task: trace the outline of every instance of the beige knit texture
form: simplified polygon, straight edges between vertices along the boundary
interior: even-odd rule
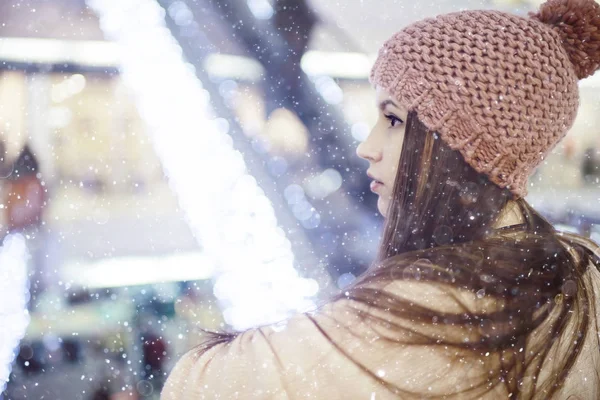
[[[371,83],[386,90],[408,111],[415,110],[421,121],[430,129],[439,133],[441,138],[453,149],[459,150],[468,164],[501,187],[507,188],[519,198],[527,194],[527,178],[572,126],[578,109],[578,74],[563,44],[560,32],[534,18],[526,18],[496,11],[463,11],[417,22],[397,33],[383,45],[370,75]]]

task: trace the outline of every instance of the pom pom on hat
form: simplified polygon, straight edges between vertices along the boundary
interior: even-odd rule
[[[538,12],[530,15],[531,17],[551,26],[561,36],[564,47],[574,67],[578,78],[582,79],[592,75],[600,66],[600,5],[593,0],[549,0],[541,6]]]

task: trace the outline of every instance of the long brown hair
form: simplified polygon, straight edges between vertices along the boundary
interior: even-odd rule
[[[427,129],[414,112],[409,114],[398,171],[376,262],[337,298],[357,301],[381,312],[370,312],[363,315],[373,323],[379,323],[398,331],[412,331],[413,343],[401,338],[401,344],[444,346],[457,349],[457,354],[486,359],[490,374],[484,374],[478,385],[454,394],[481,396],[503,383],[510,398],[549,398],[557,392],[575,362],[589,331],[590,315],[596,316],[591,277],[584,275],[589,266],[598,267],[600,263],[596,244],[582,236],[559,232],[523,199],[514,199],[510,191],[499,187],[468,165],[458,151],[453,150],[441,140],[438,134]],[[495,300],[497,307],[486,312],[474,311],[461,303],[462,312],[454,314],[443,313],[433,308],[418,306],[379,288],[385,283],[400,279],[434,283],[460,304],[456,293],[464,291]],[[552,359],[554,368],[543,382],[537,381],[553,343],[570,343],[563,355]],[[521,224],[499,228],[495,227],[510,202],[517,206],[525,221]],[[363,368],[374,379],[398,394],[431,397],[426,393],[411,393]],[[409,329],[402,321],[420,325],[418,331]],[[524,385],[525,379],[535,384]]]

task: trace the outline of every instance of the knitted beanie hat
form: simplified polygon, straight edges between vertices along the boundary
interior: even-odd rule
[[[452,149],[460,151],[467,163],[502,188],[507,188],[518,197],[526,196],[528,177],[573,124],[579,104],[578,80],[591,75],[600,67],[600,6],[592,0],[551,0],[541,6],[539,12],[527,18],[496,11],[466,11],[448,14],[414,23],[392,36],[380,50],[370,77],[371,83],[384,89],[408,111],[416,111],[419,118],[430,130],[438,132],[440,136]]]

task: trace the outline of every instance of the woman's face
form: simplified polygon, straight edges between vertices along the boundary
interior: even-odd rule
[[[367,173],[372,180],[370,189],[379,196],[377,206],[380,213],[385,217],[391,198],[403,142],[406,122],[408,113],[390,96],[388,92],[380,88],[376,88],[376,104],[379,110],[378,120],[366,140],[357,147],[357,155],[370,163]]]

